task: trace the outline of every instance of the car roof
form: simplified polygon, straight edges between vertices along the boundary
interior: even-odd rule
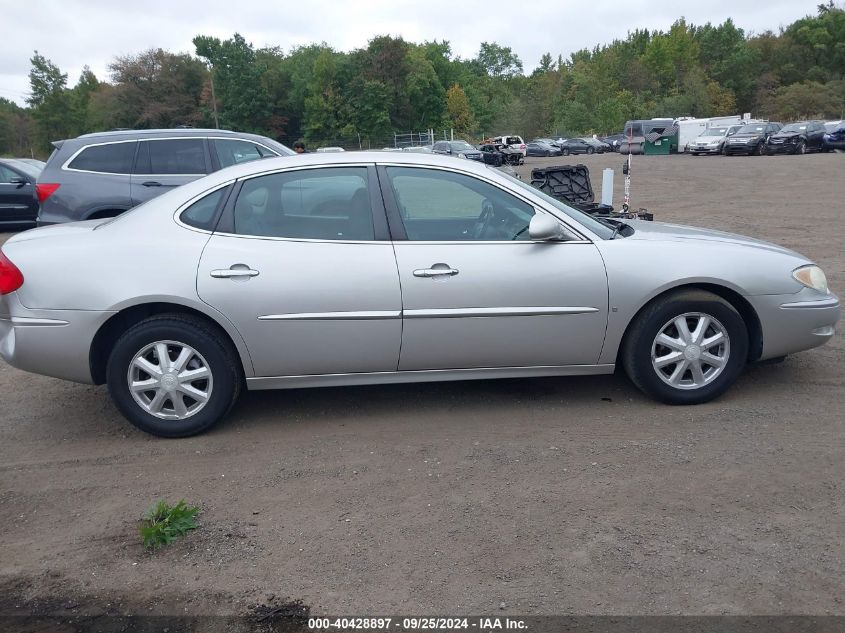
[[[105,138],[128,136],[206,136],[210,135],[231,136],[243,136],[250,133],[242,133],[229,130],[224,130],[209,128],[156,128],[154,129],[143,129],[139,130],[127,129],[118,129],[107,131],[84,134],[77,137],[78,139]]]

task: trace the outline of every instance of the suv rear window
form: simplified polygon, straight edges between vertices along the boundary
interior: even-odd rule
[[[68,168],[72,169],[103,173],[124,174],[130,173],[137,141],[130,141],[88,146],[83,150],[69,163]]]
[[[169,175],[203,175],[207,173],[205,158],[204,140],[200,138],[190,138],[186,139],[169,139],[142,141],[139,152],[135,173],[142,174]]]
[[[522,140],[518,137],[510,136],[512,137],[507,137],[506,142],[506,143],[510,145],[517,144],[521,144]]]

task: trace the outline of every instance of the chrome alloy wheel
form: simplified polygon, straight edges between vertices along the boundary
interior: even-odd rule
[[[653,342],[651,353],[652,366],[661,380],[672,387],[684,390],[694,390],[709,384],[719,376],[727,365],[730,353],[730,341],[726,328],[716,319],[704,313],[692,312],[677,316],[662,327]]]
[[[183,420],[194,415],[204,408],[212,393],[213,381],[211,371],[204,357],[187,344],[174,341],[157,341],[144,347],[132,359],[127,376],[128,386],[134,400],[146,412],[158,418],[170,420]]]

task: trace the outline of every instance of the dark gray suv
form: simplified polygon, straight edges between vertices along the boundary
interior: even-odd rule
[[[267,157],[294,155],[292,150],[271,139],[253,134],[210,129],[157,129],[148,130],[116,131],[88,134],[72,139],[54,142],[55,149],[37,181],[36,190],[40,205],[38,224],[43,225],[72,221],[112,217],[176,187],[228,166]]]

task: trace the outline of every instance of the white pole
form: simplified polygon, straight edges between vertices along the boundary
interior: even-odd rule
[[[612,168],[605,168],[603,172],[601,198],[601,204],[605,205],[612,206],[613,193],[614,171]]]

